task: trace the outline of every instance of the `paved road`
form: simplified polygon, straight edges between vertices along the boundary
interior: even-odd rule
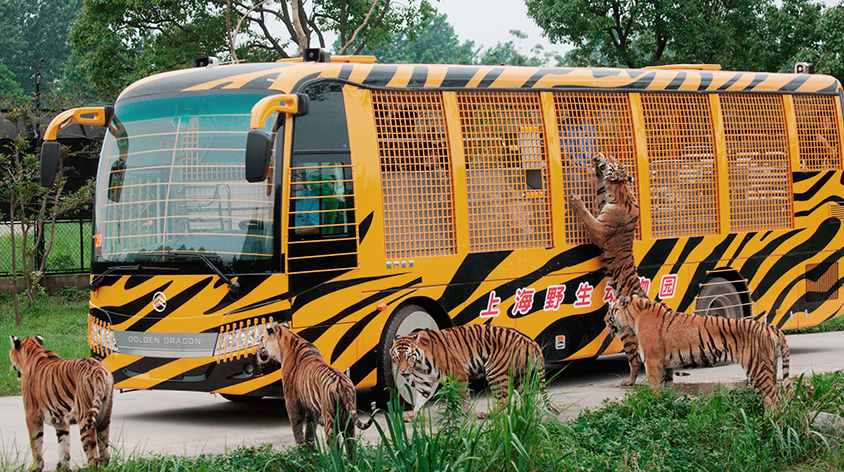
[[[290,445],[294,443],[282,400],[267,399],[251,404],[235,404],[218,396],[192,392],[137,391],[125,393],[115,393],[111,438],[118,448],[117,455],[127,456],[166,454],[193,456],[204,453],[216,454],[243,445],[270,443],[277,445]],[[626,360],[622,355],[611,355],[592,361],[574,362],[561,372],[550,388],[554,403],[563,409],[560,418],[575,417],[581,409],[599,406],[604,400],[622,397],[625,390],[617,385],[628,375]],[[797,375],[844,370],[844,332],[787,336],[791,351],[791,375]],[[1,397],[0,402],[0,440],[2,444],[0,463],[31,463],[21,397]],[[708,390],[718,383],[731,384],[745,380],[744,372],[737,364],[721,367],[683,371],[689,376],[677,377],[674,382],[689,390]],[[48,468],[56,467],[58,447],[51,427],[45,427],[45,460]],[[79,465],[85,461],[77,430],[74,426],[71,431],[72,461]],[[373,427],[364,432],[363,437],[373,441],[378,439],[377,429]],[[478,408],[486,408],[485,399],[480,399]],[[640,376],[639,384],[647,383],[645,377]]]

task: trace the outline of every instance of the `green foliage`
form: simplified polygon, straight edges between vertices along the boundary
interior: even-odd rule
[[[420,27],[418,31],[410,31],[403,34],[394,34],[390,41],[379,46],[363,49],[362,53],[376,56],[381,63],[415,63],[432,64],[436,63],[455,64],[471,64],[475,58],[474,43],[470,41],[460,42],[452,26],[447,20],[447,16],[443,14],[436,14],[425,24]]]
[[[47,296],[37,298],[32,306],[24,305],[21,309],[23,317],[20,326],[15,326],[15,315],[12,298],[5,294],[0,299],[0,362],[0,396],[20,395],[20,382],[11,368],[8,352],[10,348],[9,335],[14,335],[20,338],[41,335],[45,338],[45,347],[55,352],[63,359],[90,357],[90,352],[87,342],[87,324],[88,298],[76,295],[72,299],[65,296]]]
[[[70,46],[67,40],[69,30],[80,8],[80,0],[7,0],[0,3],[0,59],[12,73],[25,94],[32,94],[35,90],[36,73],[40,70],[42,87],[47,90],[57,87],[70,53]]]
[[[0,59],[0,96],[14,98],[20,98],[23,94],[23,89],[17,81],[14,73],[7,68],[4,63]]]
[[[771,0],[743,0],[727,3],[704,0],[658,1],[642,3],[589,0],[526,0],[529,14],[553,41],[568,42],[575,48],[566,55],[566,64],[576,66],[639,67],[670,63],[717,63],[730,70],[756,70],[776,72],[786,67],[798,51],[816,45],[822,30],[819,23],[824,3],[811,0],[786,0],[778,4]],[[835,29],[841,31],[840,24]]]
[[[53,238],[56,219],[61,215],[91,204],[94,185],[93,179],[81,189],[71,194],[62,193],[65,181],[61,164],[56,182],[52,188],[45,188],[40,185],[40,158],[32,150],[30,142],[24,138],[22,130],[30,121],[30,117],[40,115],[40,111],[35,110],[31,101],[20,100],[9,103],[4,119],[16,127],[15,136],[10,139],[10,146],[0,153],[0,168],[4,169],[0,182],[0,201],[8,202],[11,214],[3,216],[9,221],[9,242],[11,265],[10,269],[13,295],[16,309],[16,321],[20,323],[20,312],[18,306],[18,294],[21,289],[32,305],[36,296],[41,290],[39,284],[53,246]],[[44,244],[40,258],[36,257],[34,241],[39,230],[44,234],[39,235]],[[65,147],[60,158],[62,163],[69,156],[69,150]]]
[[[192,67],[194,58],[204,55],[217,55],[221,60],[266,61],[300,55],[289,1],[270,0],[254,6],[225,0],[82,0],[83,8],[73,27],[70,38],[74,50],[81,60],[80,66],[98,94],[113,100],[124,87],[153,73]],[[321,47],[325,47],[323,32],[335,32],[342,42],[351,41],[354,32],[367,20],[354,42],[356,49],[346,53],[357,53],[361,47],[383,43],[392,33],[403,34],[416,31],[421,23],[429,18],[432,10],[427,0],[400,3],[392,2],[379,2],[368,21],[370,0],[322,0],[303,4],[306,34],[312,32]],[[282,25],[280,36],[278,22]]]
[[[836,331],[844,331],[844,316],[839,316],[837,317],[826,321],[818,325],[812,327],[790,330],[785,334],[803,334]]]
[[[816,31],[819,37],[816,43],[804,46],[800,51],[795,54],[789,66],[798,61],[816,63],[815,72],[832,75],[840,80],[844,80],[844,1],[836,6],[826,9],[823,13],[816,27]]]
[[[162,0],[83,0],[83,8],[71,31],[70,40],[74,50],[81,59],[81,66],[93,86],[100,94],[113,100],[121,90],[130,84],[150,74],[192,66],[194,58],[227,50],[225,11],[221,5],[201,0],[180,1]]]

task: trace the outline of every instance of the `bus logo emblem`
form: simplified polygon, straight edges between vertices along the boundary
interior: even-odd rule
[[[158,312],[162,312],[166,309],[167,303],[167,298],[163,292],[156,292],[153,297],[152,304],[154,310]]]

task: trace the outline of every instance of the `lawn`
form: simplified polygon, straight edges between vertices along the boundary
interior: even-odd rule
[[[482,422],[458,412],[459,396],[449,384],[438,392],[434,419],[421,414],[411,423],[405,423],[394,401],[384,413],[383,425],[376,423],[381,438],[378,442],[356,444],[356,463],[350,464],[345,456],[319,442],[317,453],[301,447],[274,447],[268,444],[234,449],[220,455],[124,457],[118,451],[107,466],[90,470],[131,472],[292,471],[502,471],[678,471],[831,471],[844,469],[844,431],[832,432],[813,425],[811,411],[824,411],[844,416],[844,371],[801,379],[793,390],[785,393],[783,403],[777,410],[765,410],[751,388],[720,388],[712,393],[690,396],[668,388],[652,393],[646,386],[629,391],[622,400],[607,401],[598,408],[584,411],[574,420],[559,421],[544,410],[534,389],[523,395],[511,392],[510,397],[518,399]],[[24,464],[0,456],[0,468],[23,472]]]
[[[91,221],[84,222],[80,225],[79,221],[56,222],[53,247],[48,257],[47,271],[67,272],[72,271],[86,271],[90,268],[91,248]],[[8,233],[8,224],[0,226],[0,269],[1,274],[10,274],[12,267],[12,248],[11,237]],[[23,246],[21,240],[20,227],[16,226],[16,236],[17,252],[19,259]],[[28,245],[31,250],[33,244],[31,232],[28,239]],[[20,270],[20,261],[17,268]]]
[[[55,352],[63,359],[91,356],[87,341],[87,333],[88,293],[71,289],[65,289],[62,295],[38,297],[35,306],[31,308],[22,300],[21,309],[22,322],[19,327],[15,325],[14,309],[11,296],[0,293],[0,334],[2,334],[0,360],[0,396],[16,395],[20,394],[20,382],[12,371],[8,352],[11,347],[9,335],[14,335],[19,338],[42,335],[46,348]]]

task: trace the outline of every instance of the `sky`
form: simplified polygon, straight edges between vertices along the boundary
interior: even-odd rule
[[[537,44],[541,44],[546,51],[552,51],[556,54],[563,54],[571,48],[566,45],[554,45],[541,36],[542,31],[527,14],[527,8],[523,0],[432,0],[432,4],[438,11],[447,15],[447,20],[454,28],[456,34],[461,42],[468,40],[474,41],[476,48],[482,46],[486,49],[495,46],[497,42],[505,43],[512,40],[518,49],[520,42],[508,32],[512,29],[520,30],[529,37],[521,42],[521,54],[530,55],[530,49]]]

